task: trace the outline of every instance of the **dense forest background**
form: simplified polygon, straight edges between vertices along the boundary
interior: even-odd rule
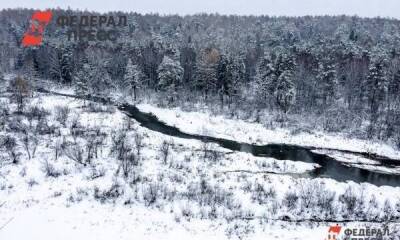
[[[166,104],[175,105],[200,102],[205,103],[222,112],[229,112],[233,115],[246,113],[247,117],[265,124],[266,116],[274,116],[274,121],[285,125],[294,121],[306,123],[330,132],[345,132],[357,137],[383,140],[400,147],[400,21],[393,19],[352,17],[348,16],[290,17],[247,16],[226,16],[214,14],[203,14],[188,16],[124,13],[107,13],[111,15],[128,15],[128,26],[118,28],[120,35],[117,41],[69,41],[66,33],[67,29],[56,25],[54,20],[46,29],[43,46],[35,48],[22,48],[21,39],[28,26],[33,10],[25,9],[10,9],[0,11],[0,59],[2,72],[23,74],[33,85],[39,78],[73,86],[77,94],[88,94],[107,95],[115,91],[132,95],[137,100],[150,92]],[[61,15],[98,15],[100,13],[53,9],[54,19]]]

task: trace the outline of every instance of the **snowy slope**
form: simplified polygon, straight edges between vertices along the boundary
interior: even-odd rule
[[[331,217],[339,221],[345,219],[346,205],[338,199],[349,189],[367,202],[375,197],[377,204],[370,213],[382,219],[385,200],[389,201],[394,213],[400,198],[400,188],[388,187],[377,187],[370,184],[341,183],[328,179],[311,179],[294,176],[318,167],[311,164],[257,157],[244,153],[229,152],[212,143],[206,148],[221,153],[217,160],[202,156],[204,144],[198,141],[175,138],[151,131],[128,119],[120,111],[88,112],[82,101],[58,96],[38,95],[29,103],[39,105],[49,111],[48,123],[59,128],[61,136],[53,135],[41,135],[36,156],[29,160],[21,145],[18,149],[21,155],[19,163],[13,164],[8,160],[3,149],[0,164],[0,239],[31,239],[35,240],[66,239],[89,240],[94,239],[259,239],[323,239],[330,223],[311,224],[306,221],[299,224],[275,220],[286,216],[294,220],[309,219],[330,214],[315,206],[311,208],[301,207],[301,200],[291,210],[283,203],[287,193],[305,194],[308,190],[313,198],[326,193],[334,193],[333,212]],[[99,127],[107,134],[102,153],[87,166],[75,162],[62,154],[56,161],[53,148],[57,139],[64,137],[73,142],[70,126],[77,117],[84,130]],[[112,145],[110,133],[121,128],[128,134],[128,143],[132,144],[136,132],[143,136],[143,148],[139,164],[133,168],[132,175],[125,177],[121,174],[119,161],[110,151]],[[55,109],[60,106],[68,106],[71,110],[65,127],[56,119]],[[229,128],[248,129],[251,125],[238,121],[220,119],[218,124],[227,123]],[[165,140],[171,144],[170,154],[165,164],[160,155],[160,147]],[[50,164],[53,168],[53,176],[48,176],[46,168]],[[149,200],[152,190],[156,191],[154,202]],[[12,133],[21,143],[20,133]],[[182,116],[177,121],[187,124]],[[88,141],[78,137],[78,141]],[[348,226],[356,226],[356,221]],[[1,135],[9,134],[2,130]],[[22,123],[29,124],[25,118]],[[213,134],[210,128],[207,133]]]

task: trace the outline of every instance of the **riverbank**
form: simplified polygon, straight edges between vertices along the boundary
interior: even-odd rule
[[[276,143],[294,145],[313,148],[333,149],[370,154],[374,154],[396,160],[400,160],[400,150],[382,141],[352,138],[340,133],[334,134],[316,130],[311,132],[309,131],[304,132],[294,129],[277,128],[271,129],[264,124],[237,119],[230,119],[225,116],[213,114],[209,109],[203,107],[193,111],[184,111],[180,107],[168,108],[163,108],[157,107],[152,103],[146,103],[151,101],[148,96],[143,103],[134,104],[140,111],[152,114],[167,125],[176,127],[183,132],[201,135],[228,139],[249,144],[264,145]],[[56,92],[67,94],[74,95],[73,89],[61,85],[52,89]],[[115,91],[112,95],[112,99],[117,102],[133,101],[128,97],[124,96]]]
[[[310,133],[299,132],[295,133],[288,129],[279,128],[275,129],[269,129],[261,123],[251,123],[246,121],[235,119],[228,119],[223,116],[218,116],[212,115],[209,111],[199,112],[191,112],[183,111],[179,108],[170,108],[172,109],[159,108],[150,104],[142,103],[137,106],[141,111],[154,114],[162,121],[169,125],[177,127],[183,131],[188,133],[206,135],[215,137],[224,138],[251,144],[264,145],[274,143],[279,143],[290,144],[308,147],[335,149],[357,152],[372,153],[394,159],[400,159],[400,151],[385,143],[358,139],[353,139],[337,134],[331,134],[318,131]]]

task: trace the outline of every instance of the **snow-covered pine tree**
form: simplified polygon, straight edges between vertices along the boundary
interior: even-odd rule
[[[66,46],[61,49],[61,56],[60,61],[61,73],[62,81],[65,83],[71,83],[72,79],[72,50],[70,46]]]
[[[295,99],[295,89],[294,78],[295,62],[293,56],[284,49],[278,49],[276,57],[273,57],[267,54],[260,63],[258,69],[256,79],[258,91],[265,101],[266,100],[270,101],[274,99],[279,108],[285,113],[289,110],[289,108]]]
[[[277,78],[276,88],[274,94],[277,104],[284,113],[286,114],[290,107],[295,101],[295,86],[294,81],[295,61],[292,55],[284,50],[279,52],[277,57],[275,61],[274,70],[274,74]]]
[[[136,65],[132,64],[132,63],[131,59],[128,59],[128,62],[126,68],[124,77],[123,82],[124,89],[128,90],[131,93],[133,93],[134,99],[136,102],[137,94],[137,89],[140,89],[143,84],[144,78],[145,80],[144,75],[139,66],[135,64]]]
[[[367,92],[369,109],[371,113],[377,112],[378,108],[385,96],[385,93],[387,89],[388,81],[387,77],[385,73],[384,59],[380,57],[372,60],[370,64],[367,79]]]
[[[205,99],[207,99],[210,92],[216,89],[217,85],[218,78],[217,73],[217,66],[221,56],[218,50],[214,48],[206,48],[202,53],[197,63],[194,83],[194,87],[202,91]]]
[[[263,101],[265,101],[271,96],[273,96],[274,92],[275,92],[277,80],[277,76],[275,74],[275,68],[272,60],[270,55],[268,54],[269,55],[265,55],[258,65],[257,69],[257,73],[255,78],[256,80],[256,87],[257,95],[259,95]]]
[[[72,52],[71,47],[62,45],[51,49],[49,53],[49,61],[50,73],[53,78],[58,80],[63,83],[70,83],[72,80]]]
[[[60,56],[58,49],[53,48],[49,48],[48,60],[49,62],[49,73],[52,78],[58,81],[62,81],[62,76],[61,67]]]
[[[400,69],[397,69],[391,78],[389,84],[388,89],[389,99],[389,105],[393,105],[396,106],[396,104],[399,104],[399,105],[397,105],[400,111],[400,109]]]
[[[333,35],[337,41],[341,41],[344,42],[348,41],[349,37],[350,37],[351,31],[348,25],[344,23],[339,25]]]
[[[183,83],[185,86],[189,85],[193,81],[193,77],[195,72],[196,60],[196,52],[191,42],[191,38],[189,37],[188,41],[181,50],[181,54],[180,58],[182,66],[184,70]]]
[[[330,60],[326,58],[324,58],[319,62],[318,67],[318,72],[317,76],[318,86],[320,86],[320,89],[319,89],[322,102],[322,106],[325,107],[331,105],[335,100],[337,96],[336,92],[338,84],[338,82],[335,64]]]
[[[159,66],[157,71],[159,80],[158,84],[158,88],[162,91],[166,92],[167,94],[169,103],[173,102],[177,97],[178,92],[177,92],[182,80],[183,74],[183,69],[178,61],[172,59],[168,56],[164,56],[163,60]]]
[[[278,77],[285,71],[289,71],[294,72],[295,64],[295,60],[293,56],[290,52],[287,52],[287,50],[279,48],[277,51],[277,55],[274,66],[274,75]]]
[[[216,89],[220,98],[222,108],[223,107],[224,101],[225,94],[229,99],[229,103],[231,103],[234,96],[238,95],[239,90],[241,82],[244,78],[245,72],[245,66],[242,58],[235,56],[228,56],[222,55],[218,63],[217,70],[217,76],[218,80]]]
[[[367,79],[366,88],[366,93],[370,114],[370,123],[367,131],[368,137],[377,136],[380,138],[381,131],[383,127],[384,123],[378,123],[382,120],[380,120],[383,116],[382,112],[384,108],[383,105],[387,94],[388,82],[386,71],[385,60],[386,62],[385,56],[382,55],[373,57],[370,63]]]
[[[226,86],[227,92],[228,97],[229,95],[230,102],[232,102],[232,98],[233,98],[239,94],[240,87],[242,82],[244,81],[245,75],[245,65],[243,59],[239,57],[231,57],[230,61],[229,61],[227,70],[228,70],[230,78],[227,82],[227,88]]]
[[[82,66],[79,71],[78,71],[74,77],[75,85],[75,94],[80,97],[84,97],[89,95],[90,93],[90,84],[92,73],[92,69],[90,65],[87,61],[84,61],[83,65]]]
[[[286,114],[292,104],[294,103],[295,99],[295,88],[293,78],[293,72],[289,70],[285,70],[280,75],[278,79],[278,82],[275,93],[276,100],[278,105],[285,114]]]
[[[109,73],[107,70],[106,64],[105,62],[92,60],[93,61],[89,61],[88,66],[89,76],[88,83],[89,89],[93,94],[100,95],[107,95],[110,91],[113,85],[112,86],[112,81]]]
[[[388,85],[386,103],[385,124],[386,126],[385,137],[389,138],[397,135],[398,137],[394,139],[395,143],[400,146],[400,132],[400,126],[397,124],[391,124],[394,122],[400,122],[400,84],[400,69],[397,69],[397,65],[392,71],[391,77],[390,77]]]
[[[228,69],[228,65],[229,63],[228,58],[224,55],[222,55],[218,64],[217,69],[217,91],[219,96],[221,107],[222,109],[224,106],[224,95],[227,95],[228,91],[228,83],[232,78],[231,73]]]
[[[6,86],[6,82],[4,74],[2,70],[0,68],[0,86],[1,88],[5,88]]]

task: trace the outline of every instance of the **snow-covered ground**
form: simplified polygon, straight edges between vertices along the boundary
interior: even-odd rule
[[[144,103],[136,105],[142,112],[154,113],[160,120],[170,125],[175,126],[187,133],[207,135],[234,140],[242,142],[251,143],[262,145],[272,143],[282,143],[299,145],[304,146],[311,146],[319,148],[331,148],[343,150],[347,150],[357,152],[368,152],[400,160],[400,151],[395,149],[387,144],[357,139],[350,139],[343,136],[330,134],[321,132],[292,134],[290,130],[286,129],[269,129],[259,123],[251,123],[243,120],[231,119],[227,119],[222,116],[213,116],[209,111],[199,112],[189,112],[183,111],[179,108],[168,109],[155,107],[154,105]]]
[[[30,239],[34,240],[61,239],[227,239],[235,238],[254,239],[325,239],[330,223],[311,224],[306,221],[298,224],[275,220],[280,219],[300,220],[304,219],[329,218],[339,221],[363,216],[380,219],[387,215],[385,205],[390,204],[390,213],[400,214],[400,188],[384,186],[380,187],[365,183],[361,184],[337,182],[330,179],[316,179],[302,178],[301,174],[319,166],[313,164],[256,157],[246,153],[230,152],[214,144],[204,144],[199,141],[170,137],[144,128],[112,107],[105,108],[103,112],[90,112],[82,101],[65,97],[40,95],[30,100],[29,105],[41,106],[51,114],[46,118],[49,125],[57,129],[54,134],[38,135],[39,145],[34,158],[28,159],[21,142],[21,133],[1,130],[0,136],[11,135],[18,139],[20,158],[16,165],[10,162],[3,148],[0,153],[0,239]],[[163,120],[186,131],[261,143],[271,142],[262,133],[270,133],[276,141],[290,139],[281,129],[275,134],[260,125],[241,121],[210,117],[203,113],[185,113],[140,105],[141,110],[153,111]],[[99,129],[106,134],[99,156],[85,166],[72,160],[63,153],[55,160],[55,149],[58,141],[65,138],[67,142],[85,144],[91,137],[72,137],[71,128],[77,121],[81,129]],[[143,148],[137,164],[130,171],[128,177],[122,174],[121,163],[111,151],[113,143],[110,136],[119,131],[127,134],[126,144],[135,150],[134,139],[137,134],[143,137]],[[64,126],[56,116],[54,110],[61,106],[68,106],[71,110]],[[349,209],[345,199],[354,197],[363,201],[363,205],[356,205],[356,209]],[[161,150],[166,141],[170,146],[168,158],[164,161]],[[323,207],[318,199],[329,201],[330,210]],[[15,106],[2,97],[2,106],[9,105],[12,110]],[[20,116],[22,125],[29,126],[29,122],[24,116]],[[366,224],[354,222],[348,225],[352,227]],[[206,157],[204,149],[216,154]],[[253,139],[247,138],[254,134],[259,137]],[[308,145],[314,142],[304,139]]]
[[[316,224],[302,225],[289,224],[279,221],[266,223],[255,220],[247,222],[236,222],[228,223],[212,221],[196,220],[176,222],[171,215],[155,210],[150,210],[142,207],[128,206],[122,207],[91,202],[83,202],[66,207],[60,200],[54,199],[33,206],[12,211],[2,211],[0,217],[1,224],[5,221],[10,221],[0,232],[0,239],[11,240],[27,239],[32,240],[69,240],[73,239],[92,240],[107,240],[114,239],[125,240],[140,239],[151,240],[155,239],[170,240],[185,240],[189,239],[200,240],[206,239],[211,240],[236,239],[235,231],[240,232],[248,225],[253,225],[257,231],[244,238],[257,240],[282,239],[301,239],[319,240],[327,238],[328,226],[335,224],[322,224],[318,226]],[[364,225],[359,223],[349,223],[342,227],[354,228]],[[380,227],[376,224],[371,224],[370,227]],[[226,230],[221,225],[230,225]],[[232,231],[232,235],[228,236],[227,231]]]
[[[53,199],[33,206],[12,211],[2,211],[0,217],[1,224],[5,221],[9,222],[0,232],[0,239],[11,240],[27,239],[32,240],[69,240],[73,239],[92,240],[107,240],[114,239],[125,240],[140,239],[151,240],[155,239],[170,240],[184,240],[188,239],[201,240],[207,239],[211,240],[236,239],[235,232],[243,231],[248,225],[252,225],[257,231],[244,238],[246,239],[264,240],[269,239],[301,239],[320,240],[326,238],[329,224],[322,224],[318,226],[314,224],[299,226],[278,221],[266,223],[255,220],[247,222],[238,222],[227,223],[214,221],[196,220],[176,222],[172,215],[155,210],[150,210],[142,207],[128,206],[123,207],[110,205],[106,205],[94,202],[83,202],[66,207],[59,199]],[[364,225],[358,223],[349,223],[345,227],[353,228]],[[220,225],[229,225],[226,230]],[[232,231],[232,235],[228,236],[227,231]],[[373,223],[369,226],[380,226]]]

